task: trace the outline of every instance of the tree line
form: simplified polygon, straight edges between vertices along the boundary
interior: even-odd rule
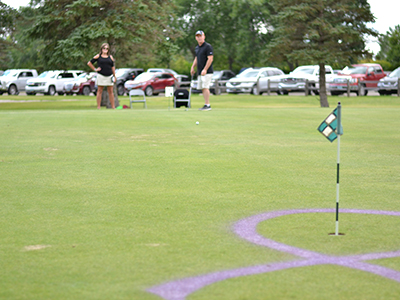
[[[215,56],[214,69],[230,69],[236,72],[245,67],[275,66],[287,72],[302,64],[329,64],[336,68],[341,68],[348,64],[373,57],[365,49],[365,36],[378,36],[377,32],[367,26],[374,18],[367,0],[206,0],[31,0],[30,5],[16,10],[0,2],[0,69],[15,68],[35,68],[40,71],[51,69],[85,69],[86,62],[99,51],[100,45],[106,41],[110,44],[112,53],[116,59],[116,67],[170,67],[181,73],[189,73],[196,43],[194,37],[196,30],[203,30],[206,34],[206,40],[213,45]],[[386,38],[381,37],[382,52],[378,57],[384,60],[393,68],[400,65],[400,61],[391,54],[396,43],[388,40],[399,38],[398,28]]]
[[[231,69],[238,72],[242,67],[269,66],[276,66],[288,71],[303,63],[312,63],[310,48],[321,44],[320,55],[328,64],[341,66],[369,56],[363,49],[365,45],[361,34],[370,33],[365,24],[373,20],[367,0],[343,0],[339,1],[321,0],[309,0],[300,2],[293,0],[254,0],[250,1],[232,0],[164,0],[160,1],[150,0],[44,0],[32,0],[29,6],[15,10],[2,3],[0,7],[0,56],[1,60],[0,69],[30,67],[34,67],[40,70],[49,69],[80,69],[96,53],[103,42],[109,42],[120,67],[145,67],[158,66],[175,68],[186,73],[194,55],[195,42],[194,33],[201,28],[206,34],[206,39],[214,46],[216,69]],[[338,28],[342,21],[354,24]]]

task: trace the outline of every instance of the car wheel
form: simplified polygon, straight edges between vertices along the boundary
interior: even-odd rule
[[[310,84],[309,95],[312,95],[312,93],[315,95],[319,95],[319,91],[320,90],[316,89],[316,85],[314,84]]]
[[[82,94],[86,96],[89,96],[90,92],[90,88],[88,86],[84,86],[86,87],[83,87]]]
[[[152,96],[153,94],[153,88],[151,86],[147,86],[145,89],[145,92],[146,96]]]
[[[368,90],[365,89],[365,85],[362,85],[360,88],[360,95],[365,96],[368,94]]]
[[[125,91],[125,89],[123,85],[121,84],[117,86],[117,92],[119,96],[120,96],[124,95]]]
[[[19,93],[17,87],[13,84],[12,86],[11,84],[8,90],[8,94],[11,95],[18,95]]]
[[[380,95],[381,96],[389,94],[384,90],[378,90],[378,92]]]
[[[212,92],[214,95],[220,95],[222,93],[221,88],[218,88],[218,93],[216,89],[213,89]]]
[[[45,94],[48,95],[54,96],[56,92],[55,87],[54,86],[50,86],[47,93]]]
[[[251,94],[252,93],[254,95],[259,95],[259,91],[258,90],[257,85],[254,85],[252,88]]]

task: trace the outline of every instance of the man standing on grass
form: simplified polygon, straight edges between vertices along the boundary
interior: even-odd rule
[[[211,110],[210,102],[209,100],[210,96],[210,92],[209,88],[213,74],[213,69],[212,65],[213,61],[213,49],[211,45],[205,41],[205,35],[203,31],[200,30],[196,32],[195,37],[198,43],[195,49],[196,56],[193,62],[191,69],[191,75],[193,76],[195,73],[195,68],[197,65],[198,79],[198,89],[201,89],[205,101],[205,105],[198,110]]]

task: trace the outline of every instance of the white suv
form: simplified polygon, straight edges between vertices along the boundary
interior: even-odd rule
[[[24,91],[27,80],[34,78],[38,76],[37,71],[33,69],[9,69],[11,70],[6,70],[0,78],[0,95],[6,92],[10,95],[18,95],[20,91]]]
[[[251,93],[255,95],[263,94],[261,93],[268,89],[268,79],[269,77],[272,81],[275,76],[284,75],[283,71],[277,68],[269,67],[263,67],[265,68],[252,69],[254,68],[249,68],[240,73],[235,77],[231,78],[226,84],[226,91],[229,93]]]
[[[25,88],[27,95],[34,95],[37,93],[42,93],[46,95],[55,95],[56,92],[59,95],[63,95],[64,93],[63,89],[66,82],[76,79],[80,74],[84,73],[84,71],[78,70],[71,70],[65,71],[58,70],[54,71],[46,71],[42,73],[35,79],[28,80]]]
[[[313,90],[314,94],[319,95],[319,65],[306,65],[304,66],[299,66],[288,75],[280,76],[276,78],[278,82],[278,94],[282,94],[286,95],[290,92],[301,92],[305,91],[306,80],[311,81],[311,87],[315,88]],[[331,78],[334,74],[332,67],[328,65],[325,66],[326,78],[326,83],[330,82]]]

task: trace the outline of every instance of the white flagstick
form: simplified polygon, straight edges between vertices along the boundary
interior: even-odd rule
[[[340,137],[343,133],[342,127],[341,124],[341,104],[339,101],[337,109],[337,127],[336,131],[337,135],[337,143],[338,147],[337,150],[337,177],[336,196],[336,226],[335,235],[339,235],[339,181],[340,161]]]
[[[336,195],[336,226],[335,235],[339,235],[339,179],[340,161],[340,135],[338,135],[337,142],[338,147],[337,154],[337,176]]]

